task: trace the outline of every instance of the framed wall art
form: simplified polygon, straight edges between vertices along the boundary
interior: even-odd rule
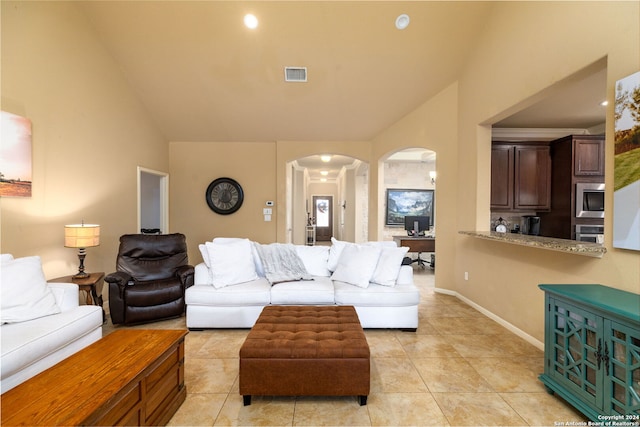
[[[413,216],[429,216],[432,225],[433,224],[434,202],[434,190],[410,189],[386,189],[386,225],[391,226],[397,225],[404,226],[404,217],[408,215]]]
[[[1,131],[0,144],[0,196],[27,197],[31,197],[32,191],[32,127],[29,119],[3,111],[0,114],[0,127]]]
[[[613,246],[618,248],[640,250],[640,71],[616,82],[615,99],[615,117],[614,180]]]

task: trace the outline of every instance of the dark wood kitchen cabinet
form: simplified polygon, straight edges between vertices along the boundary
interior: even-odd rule
[[[602,137],[590,138],[582,136],[572,136],[573,148],[574,176],[604,176],[604,140]]]
[[[513,206],[514,166],[514,147],[509,145],[499,145],[493,144],[491,154],[491,209],[496,210],[511,210]]]
[[[541,214],[541,221],[540,234],[543,236],[567,239],[575,239],[575,225],[603,226],[604,222],[602,218],[575,218],[576,196],[576,183],[604,183],[605,145],[605,135],[570,135],[550,142],[551,155],[553,166],[553,172],[551,178],[551,210]]]
[[[492,147],[491,166],[491,209],[498,211],[545,211],[550,209],[550,195],[551,159],[548,145],[543,143],[519,144],[494,143]]]

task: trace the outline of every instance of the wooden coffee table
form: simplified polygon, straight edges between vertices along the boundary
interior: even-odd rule
[[[2,425],[56,426],[99,425],[165,425],[186,398],[186,387],[184,383],[184,338],[188,331],[182,330],[120,330],[112,333],[36,376],[1,395],[1,413]]]

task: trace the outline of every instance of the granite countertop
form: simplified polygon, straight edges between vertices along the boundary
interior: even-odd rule
[[[606,252],[606,248],[600,244],[570,240],[528,235],[513,233],[501,233],[490,231],[459,231],[460,234],[483,239],[506,243],[538,248],[557,251],[573,254],[601,258]]]

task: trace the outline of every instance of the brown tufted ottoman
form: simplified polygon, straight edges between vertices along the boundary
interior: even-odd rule
[[[350,306],[266,306],[240,349],[239,390],[245,405],[251,404],[251,395],[322,396],[337,396],[358,395],[360,405],[365,405],[370,388],[370,354],[365,335],[354,307]]]

